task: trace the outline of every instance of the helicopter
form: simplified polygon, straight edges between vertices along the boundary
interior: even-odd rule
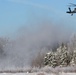
[[[76,5],[76,4],[70,3],[69,8],[68,7],[69,11],[65,12],[71,14],[72,17],[75,12],[76,14],[76,9],[75,7],[72,11],[71,9],[72,5],[74,8]]]

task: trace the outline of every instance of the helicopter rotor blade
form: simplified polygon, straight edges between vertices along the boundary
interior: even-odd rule
[[[76,4],[70,3],[69,2],[70,6],[76,6]]]
[[[71,7],[71,5],[66,5],[69,7]]]

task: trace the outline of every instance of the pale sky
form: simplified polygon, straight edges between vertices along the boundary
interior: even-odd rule
[[[29,24],[27,23],[31,23],[31,22],[40,20],[44,18],[48,18],[54,22],[57,23],[64,23],[62,24],[66,26],[67,24],[67,27],[72,29],[75,30],[76,28],[76,14],[73,15],[75,16],[71,16],[65,12],[68,10],[68,6],[66,6],[70,3],[76,3],[76,0],[0,0],[0,36],[4,36],[14,34],[19,28],[23,26],[28,26]]]

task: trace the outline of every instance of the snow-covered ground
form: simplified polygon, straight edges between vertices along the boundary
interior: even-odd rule
[[[34,67],[34,68],[27,67],[29,68],[14,68],[10,69],[12,68],[4,69],[0,70],[0,75],[76,75],[76,66],[60,67],[54,68],[47,66],[40,68],[36,67],[38,68]]]
[[[56,74],[52,73],[0,73],[0,75],[76,75],[76,73],[60,73]]]

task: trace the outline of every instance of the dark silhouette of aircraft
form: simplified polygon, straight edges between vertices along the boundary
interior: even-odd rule
[[[76,6],[76,4],[69,3],[72,5],[69,5],[69,9],[68,7],[69,11],[65,12],[71,14],[72,17],[75,12],[76,14],[76,9],[75,7],[72,11],[70,7],[72,6]]]

